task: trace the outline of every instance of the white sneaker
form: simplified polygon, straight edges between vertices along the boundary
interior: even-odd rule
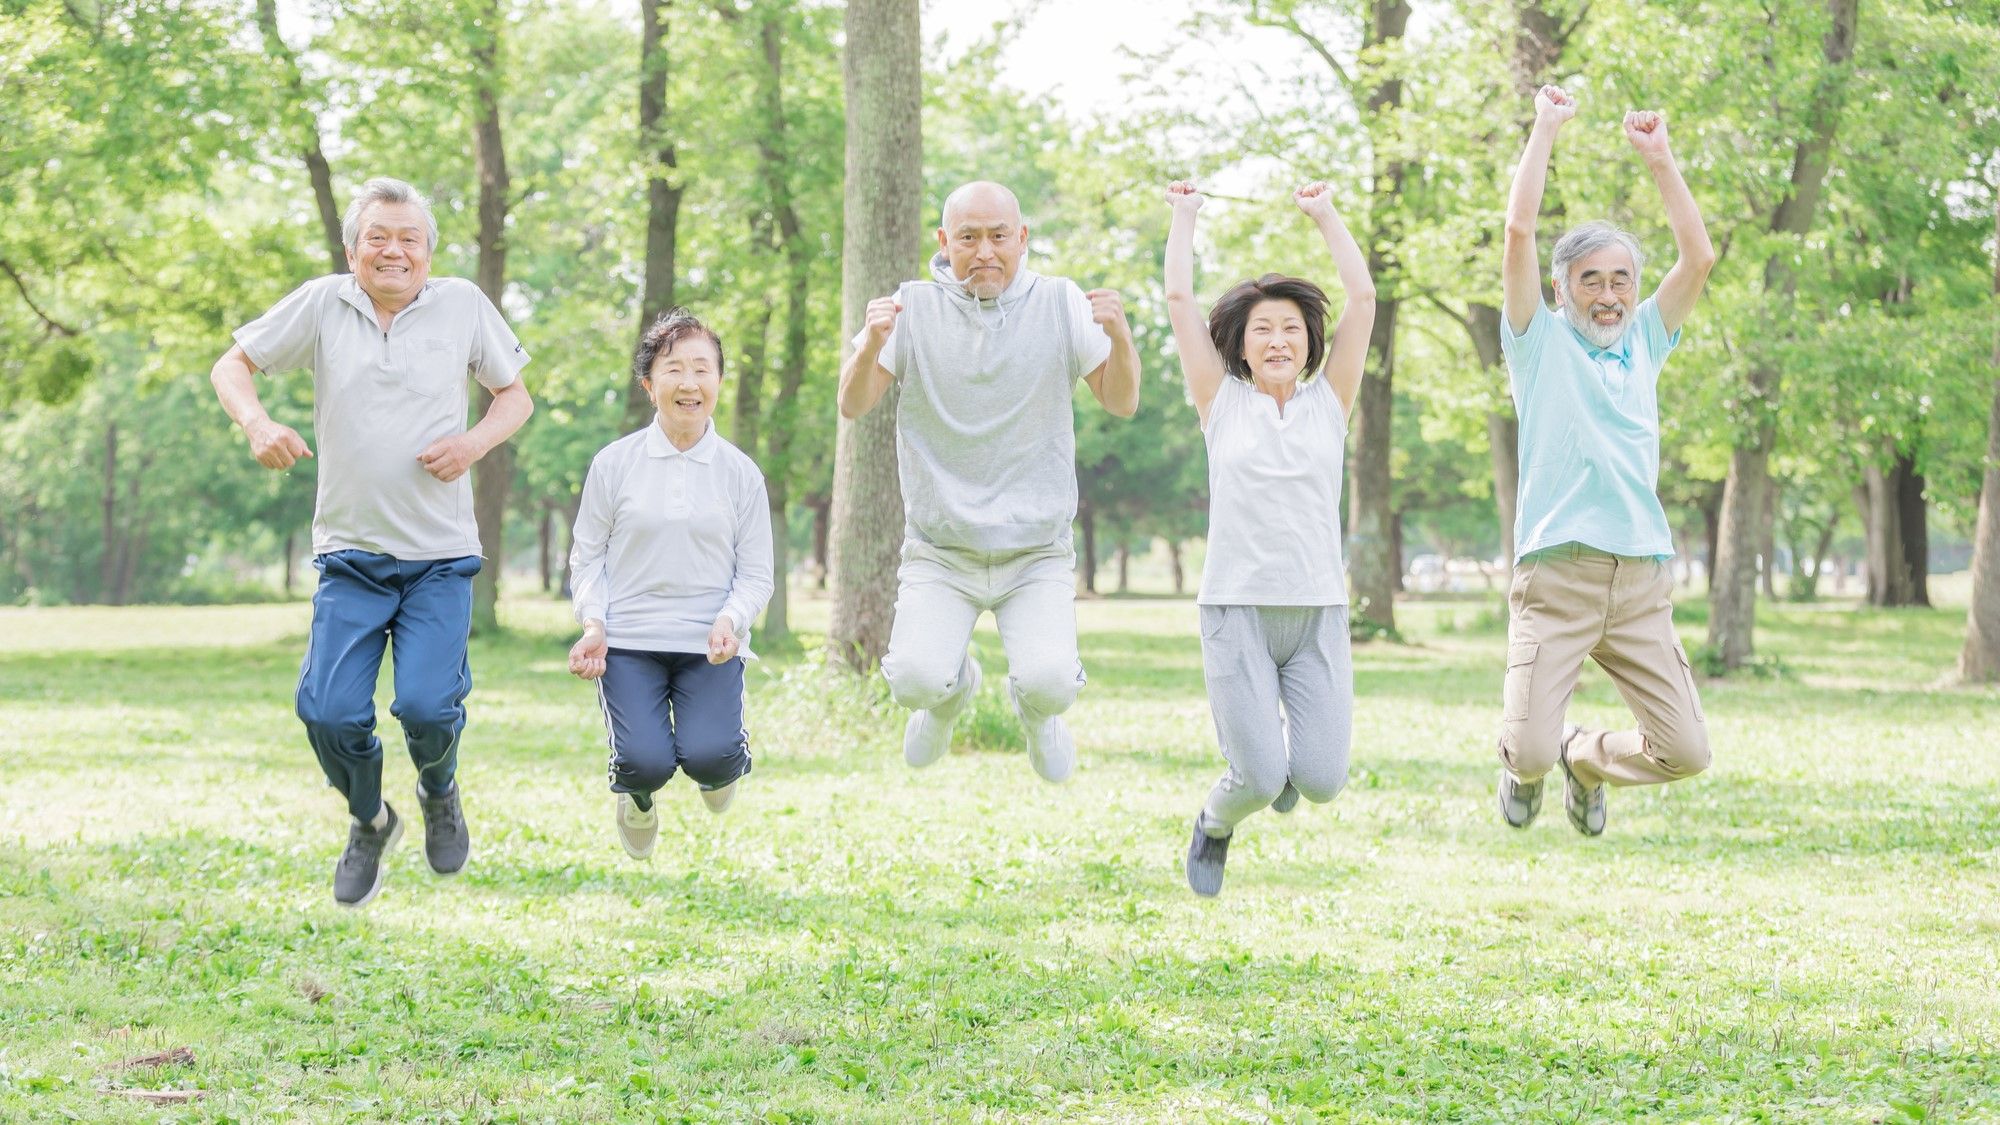
[[[711,812],[720,815],[729,807],[736,795],[740,778],[724,786],[714,789],[700,789],[701,798]]]
[[[965,661],[969,667],[965,685],[954,699],[949,699],[934,709],[913,711],[907,721],[904,738],[904,751],[907,764],[913,768],[923,768],[943,758],[950,750],[952,728],[956,719],[977,694],[982,683],[983,673],[977,660],[968,653]]]
[[[615,803],[615,817],[619,839],[626,852],[635,859],[644,860],[651,856],[658,834],[658,816],[657,797],[653,809],[641,810],[630,793],[617,793]]]
[[[1057,783],[1067,780],[1074,770],[1076,756],[1074,740],[1061,716],[1053,716],[1026,729],[1026,740],[1029,759],[1036,773],[1046,781]]]

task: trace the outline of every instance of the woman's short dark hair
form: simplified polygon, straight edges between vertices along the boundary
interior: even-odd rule
[[[717,375],[719,380],[724,374],[724,354],[720,340],[717,334],[683,308],[676,307],[661,315],[643,335],[634,356],[633,369],[635,377],[641,380],[649,380],[653,363],[662,354],[669,354],[682,340],[703,335],[714,345],[717,353]]]
[[[1243,343],[1251,310],[1262,300],[1280,300],[1295,303],[1303,314],[1310,348],[1300,375],[1309,379],[1318,373],[1325,358],[1328,297],[1320,287],[1303,279],[1273,273],[1239,283],[1222,296],[1211,309],[1208,322],[1211,338],[1230,376],[1247,381],[1252,375],[1243,355]]]

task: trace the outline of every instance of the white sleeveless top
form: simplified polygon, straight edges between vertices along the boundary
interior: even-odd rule
[[[1209,531],[1198,605],[1337,606],[1348,603],[1341,539],[1340,507],[1347,415],[1324,375],[1300,385],[1280,415],[1277,400],[1243,380],[1226,376],[1210,408],[1204,432],[1208,455]]]

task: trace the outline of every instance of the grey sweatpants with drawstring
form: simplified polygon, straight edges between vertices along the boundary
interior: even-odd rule
[[[1353,680],[1346,606],[1296,607],[1207,605],[1199,606],[1204,675],[1220,746],[1230,770],[1211,790],[1200,819],[1202,830],[1212,837],[1227,836],[1243,818],[1270,805],[1288,781],[1306,799],[1319,804],[1332,800],[1347,781],[1352,726]]]

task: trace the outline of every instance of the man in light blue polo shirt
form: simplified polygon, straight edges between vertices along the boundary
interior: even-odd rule
[[[1658,375],[1716,260],[1698,208],[1674,161],[1663,117],[1649,110],[1626,113],[1622,127],[1659,189],[1679,256],[1651,298],[1638,302],[1643,255],[1636,238],[1604,222],[1583,223],[1556,242],[1550,267],[1557,311],[1543,304],[1536,227],[1555,135],[1576,112],[1576,101],[1551,85],[1536,95],[1536,119],[1510,194],[1503,252],[1504,315],[1502,337],[1519,424],[1520,473],[1500,756],[1499,805],[1507,824],[1525,829],[1540,810],[1544,775],[1562,769],[1566,814],[1578,832],[1600,835],[1606,823],[1606,785],[1654,784],[1692,776],[1710,763],[1705,724],[1688,659],[1672,623],[1671,534],[1656,489],[1659,464]],[[1599,731],[1564,724],[1565,711],[1586,657],[1595,660],[1613,680],[1638,721],[1637,730]]]
[[[280,471],[314,454],[297,432],[271,419],[258,400],[254,373],[304,368],[313,372],[317,481],[312,547],[321,576],[295,706],[328,782],[344,796],[353,822],[332,882],[338,904],[364,906],[381,888],[384,855],[402,838],[403,820],[381,796],[382,746],[375,734],[374,690],[385,648],[393,645],[396,716],[418,775],[415,794],[425,822],[425,860],[441,876],[462,870],[470,848],[455,772],[471,677],[467,654],[474,577],[482,565],[468,472],[473,464],[517,431],[533,411],[519,374],[528,357],[492,302],[469,280],[428,275],[438,230],[427,201],[408,183],[381,177],[367,182],[346,213],[343,233],[350,272],[310,280],[235,334],[235,344],[214,364],[210,381],[260,464]],[[492,397],[482,420],[468,430],[468,372]]]

